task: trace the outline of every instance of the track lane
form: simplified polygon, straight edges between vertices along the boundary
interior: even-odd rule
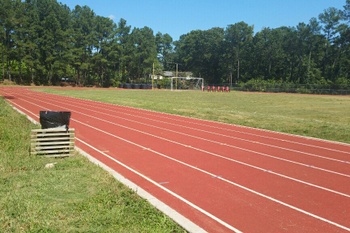
[[[135,161],[134,160],[134,162],[135,162]]]
[[[298,153],[341,162],[350,163],[349,154],[350,156],[350,146],[342,143],[336,143],[318,139],[301,137],[305,143],[298,142],[298,136],[292,135],[285,135],[281,133],[272,132],[264,130],[259,130],[255,129],[255,134],[229,129],[233,126],[221,123],[200,120],[202,121],[194,123],[192,127],[188,126],[192,120],[199,120],[179,116],[175,116],[163,113],[157,114],[160,116],[154,115],[153,111],[144,110],[141,112],[137,112],[137,109],[116,105],[109,106],[108,104],[95,101],[92,101],[82,102],[86,100],[75,99],[79,105],[85,105],[90,102],[93,103],[95,109],[106,112],[107,111],[111,114],[121,114],[125,116],[125,118],[135,117],[144,122],[152,124],[151,121],[156,122],[157,124],[161,123],[174,126],[172,127],[182,127],[181,131],[187,128],[189,129],[196,130],[202,134],[205,132],[214,136],[215,137],[221,136],[222,137],[226,137],[230,139],[236,139],[266,146],[275,147],[279,149],[294,151]],[[287,136],[292,138],[294,140],[287,140],[276,137],[271,137],[264,135],[266,133],[264,132],[276,134],[275,136]],[[318,146],[312,144],[320,141],[324,144],[330,143],[331,147]],[[255,138],[250,140],[246,139],[244,135],[248,135]],[[290,146],[295,146],[299,148],[299,150],[294,149]],[[269,140],[267,144],[260,140],[262,140]],[[334,156],[338,156],[342,158],[331,158]],[[234,126],[236,128],[242,128],[242,126]],[[274,145],[274,141],[277,141],[278,145]],[[212,131],[209,129],[217,129],[217,131]],[[235,132],[234,136],[228,135]],[[163,120],[154,120],[158,118]],[[124,110],[131,113],[123,112]],[[203,125],[204,122],[209,124]],[[324,152],[325,156],[321,156]],[[337,148],[334,148],[334,143]],[[309,153],[306,151],[311,150]],[[214,125],[218,125],[220,126],[212,126]]]
[[[260,158],[255,155],[260,155],[281,160],[280,157],[275,157],[268,154],[265,154],[250,150],[243,150],[238,147],[227,144],[222,142],[218,142],[220,146],[214,145],[212,146],[218,150],[222,151],[226,149],[224,147],[230,146],[237,149],[242,150],[237,153],[232,153],[232,155],[241,154],[248,155],[243,157],[243,159],[249,159],[253,163],[260,162]],[[344,192],[348,192],[349,187],[345,185],[339,185],[333,182],[333,178],[332,180],[330,176],[330,179],[323,179],[322,181],[317,181],[323,183],[319,184],[326,187],[330,187],[335,190],[340,189]],[[264,170],[279,171],[283,173],[284,169],[282,169],[278,162],[267,163],[268,167]],[[301,172],[297,169],[290,169],[290,172],[296,172],[296,174],[290,176],[295,177],[295,175],[304,175],[300,178],[307,178],[309,182],[313,183],[320,179],[312,180],[309,179],[314,177],[307,176],[307,172]],[[343,167],[343,171],[348,171],[350,166],[342,162],[341,164],[334,164],[335,168],[339,169]],[[312,164],[308,163],[304,164],[296,163],[294,164],[304,166],[308,169],[314,169],[316,168],[314,160]],[[335,161],[327,162],[323,161],[323,165],[328,165]],[[345,178],[344,182],[339,181],[338,183],[346,183],[347,180]],[[275,169],[269,165],[270,164],[275,165]],[[283,160],[281,161],[288,162],[294,162],[292,161]],[[187,136],[189,135],[181,133],[182,136]],[[132,121],[136,124],[140,123],[136,121]],[[119,117],[118,120],[124,120]],[[346,177],[350,177],[345,174],[344,175]],[[247,157],[252,157],[253,152],[253,158],[249,158]],[[124,119],[129,121],[131,119]],[[157,127],[158,130],[162,128]],[[322,170],[325,168],[318,168]],[[211,147],[210,143],[207,144]],[[196,141],[193,138],[192,141]],[[111,115],[106,114],[110,117]],[[299,179],[298,176],[295,178]],[[242,156],[240,158],[242,161]],[[164,135],[164,132],[161,134]],[[335,174],[338,172],[334,172]],[[141,123],[147,125],[147,124]],[[171,131],[174,132],[176,131]],[[190,140],[192,139],[187,139]]]
[[[87,107],[91,107],[112,113],[118,111],[117,113],[126,115],[126,117],[137,117],[144,121],[150,120],[154,122],[153,118],[161,117],[163,121],[158,120],[157,123],[161,122],[178,127],[188,128],[197,130],[201,133],[206,132],[214,135],[215,136],[224,136],[233,139],[239,139],[243,141],[248,141],[256,144],[260,144],[273,147],[272,143],[276,141],[281,144],[285,143],[293,145],[302,146],[302,150],[295,150],[297,153],[304,154],[311,156],[316,156],[322,159],[322,156],[315,154],[305,152],[306,148],[311,148],[313,152],[326,153],[324,159],[328,159],[341,162],[350,163],[349,157],[350,153],[350,147],[348,144],[336,143],[318,139],[303,137],[300,138],[309,143],[308,144],[297,142],[298,136],[279,133],[262,130],[252,129],[256,131],[255,134],[249,133],[243,131],[231,130],[227,128],[233,126],[221,123],[211,122],[200,120],[201,123],[194,123],[195,127],[188,127],[189,121],[198,120],[179,116],[175,116],[168,114],[162,113],[158,113],[158,117],[153,111],[144,110],[141,112],[134,112],[139,110],[137,109],[116,105],[109,105],[105,103],[94,101],[77,99],[73,98],[77,104],[93,104]],[[273,140],[268,143],[262,143],[256,138],[252,140],[243,139],[242,135],[248,135],[262,138],[262,140],[266,139]],[[295,140],[287,140],[276,137],[274,138],[266,136],[266,132],[275,134],[278,136],[287,136]],[[311,144],[320,141],[324,145],[328,143],[332,146],[336,146],[339,148],[333,149],[331,147],[317,146]],[[208,131],[208,129],[213,128],[213,124],[217,124],[221,126],[221,128],[215,127],[219,132]],[[288,146],[274,146],[280,149],[289,150],[293,151],[293,148],[289,148]],[[227,135],[226,134],[231,132],[238,132],[240,136],[236,137]],[[345,157],[343,160],[329,157],[330,156],[336,156],[336,155]],[[199,129],[195,126],[203,126],[203,122],[209,123],[202,129]],[[242,128],[242,126],[237,126],[233,125],[236,128]],[[131,112],[131,114],[125,113],[122,111]],[[181,125],[181,122],[186,124],[188,125]],[[176,122],[176,124],[169,123],[171,122]],[[247,127],[243,127],[244,130]],[[252,130],[249,127],[248,130]]]
[[[314,159],[312,164],[306,164],[307,166],[316,167],[316,165],[319,161],[323,162],[324,165],[334,164],[333,167],[338,168],[344,168],[343,171],[348,172],[348,168],[350,164],[350,162],[345,160],[338,160],[330,158],[328,162],[323,161],[323,159],[328,159],[319,156],[315,154],[306,153],[302,151],[294,151],[287,148],[279,147],[272,147],[273,149],[286,150],[282,153],[278,153],[284,155],[284,154],[289,155],[295,155],[296,152],[298,156],[298,160],[299,159],[305,158],[304,157],[300,155],[306,155],[306,160],[309,156],[313,156],[314,158],[308,158],[310,159]],[[257,141],[251,141],[243,140],[243,142],[237,143],[236,142],[233,144],[242,144],[242,146],[245,142],[248,146],[247,148],[255,147],[253,146],[257,144],[260,148],[265,146],[266,147],[271,147],[271,145],[267,144],[263,144]],[[227,137],[226,139],[232,140],[236,139],[222,134],[216,134],[212,136],[215,136],[216,138],[221,137]],[[350,152],[346,151],[338,151],[338,153],[342,153],[348,159]],[[131,115],[126,118],[124,118],[130,121],[133,116],[138,117],[140,116]],[[113,116],[119,119],[124,119],[122,118],[124,117],[117,116],[118,112],[114,112],[117,113]],[[203,137],[203,133],[208,133],[212,134],[212,132],[202,131],[201,132]],[[217,143],[221,144],[225,144],[225,140]],[[101,114],[108,115],[112,115],[110,114],[101,112],[101,113]],[[166,128],[161,128],[153,125],[153,126],[158,128],[160,129],[164,129]],[[190,128],[191,130],[196,130],[199,131],[195,128]],[[210,137],[210,135],[205,135],[205,138]],[[147,123],[141,123],[147,125],[151,125],[151,124]],[[336,151],[334,151],[330,154],[336,154]],[[133,122],[138,123],[139,123],[137,119]],[[189,135],[194,135],[192,131]],[[147,119],[146,118],[142,119],[142,120],[146,121]],[[178,125],[173,127],[182,127]],[[321,160],[315,160],[315,158],[318,158]],[[249,144],[246,143],[253,143],[253,145]],[[182,132],[176,131],[180,134]],[[339,164],[335,163],[337,162],[341,163]],[[342,171],[338,172],[342,174]],[[289,153],[284,153],[284,152],[288,152]],[[295,154],[291,153],[290,152],[295,152],[293,153]],[[100,113],[100,112],[96,112],[96,113]],[[205,140],[209,140],[211,139],[207,139]],[[232,144],[231,142],[231,146],[233,146]],[[271,148],[267,149],[271,150]],[[253,152],[255,151],[250,150]],[[109,109],[104,109],[107,110]],[[170,130],[172,129],[167,129]],[[279,156],[282,157],[284,156]],[[341,166],[344,165],[346,166]]]
[[[283,179],[278,182],[278,178],[271,179],[269,172],[263,171],[258,171],[250,170],[244,167],[240,169],[230,164],[225,167],[223,163],[220,167],[221,177],[226,177],[231,176],[230,170],[232,169],[239,172],[233,174],[237,180],[244,180],[244,183],[239,183],[244,186],[272,197],[282,196],[283,197],[300,197],[295,199],[291,198],[288,199],[278,198],[282,201],[291,203],[299,208],[304,209],[310,212],[311,210],[318,215],[322,215],[325,209],[331,208],[338,213],[344,210],[344,203],[346,203],[347,198],[342,198],[324,195],[320,198],[315,194],[316,192],[299,185],[294,185],[290,182],[286,183]],[[190,164],[194,164],[204,170],[209,171],[217,171],[218,166],[214,165],[214,168],[208,168],[208,165],[215,164],[216,157],[214,160],[211,155],[205,158],[202,154],[203,151],[193,151],[187,156],[188,150],[194,149],[184,145],[180,145],[167,141],[154,145],[154,136],[150,135],[151,129],[142,129],[142,132],[137,132],[131,128],[125,126],[127,122],[119,122],[118,125],[113,123],[113,117],[110,117],[110,119],[104,118],[103,123],[99,122],[95,125],[106,131],[117,132],[119,136],[148,148],[152,148],[157,151],[164,154],[166,153],[172,158],[180,159]],[[330,214],[325,217],[334,221],[340,217],[332,213],[326,212]],[[311,198],[315,204],[310,206],[308,202]],[[244,174],[249,173],[249,177],[243,176],[239,177],[239,174]],[[347,223],[350,219],[345,218],[341,222]],[[90,119],[86,122],[93,126],[94,124]],[[175,153],[168,152],[168,148],[172,148]],[[281,194],[280,195],[281,190],[286,190]],[[201,165],[202,160],[206,162]],[[98,121],[98,118],[92,118],[97,121]],[[189,160],[189,156],[191,156],[192,160]],[[267,173],[267,178],[263,178]],[[179,142],[180,138],[175,141]],[[82,118],[82,116],[78,116],[78,118]],[[255,178],[259,176],[259,180]],[[140,133],[144,136],[139,136]],[[142,133],[143,131],[148,133]],[[207,166],[204,168],[201,166]],[[79,115],[80,113],[75,113]],[[162,140],[162,138],[157,139]],[[199,157],[201,161],[198,160]]]
[[[176,122],[177,125],[185,124],[186,125],[192,125],[196,128],[201,128],[205,130],[211,129],[214,130],[216,129],[219,134],[224,134],[228,132],[234,133],[238,133],[240,136],[245,135],[256,136],[261,138],[265,138],[269,140],[274,140],[279,143],[284,142],[294,144],[300,146],[304,146],[314,148],[312,149],[318,148],[322,150],[333,152],[338,152],[336,151],[345,152],[348,156],[350,153],[350,148],[349,144],[340,143],[314,138],[304,137],[276,132],[265,130],[251,128],[243,126],[227,124],[223,123],[203,120],[199,120],[194,118],[185,117],[164,113],[160,113],[149,110],[143,110],[142,114],[151,119],[160,119],[161,121],[172,122]],[[131,107],[116,105],[112,105],[116,108],[123,111],[123,112],[127,112],[131,115],[139,114],[139,109]],[[108,104],[102,102],[87,100],[95,104],[103,106],[108,106]],[[81,101],[86,101],[75,98],[78,102]]]
[[[328,225],[323,222],[318,223],[308,220],[308,217],[303,216],[303,220],[306,221],[306,224],[299,224],[297,219],[301,216],[296,216],[295,212],[288,209],[281,208],[281,206],[271,205],[271,203],[267,203],[264,199],[260,200],[255,196],[251,197],[249,193],[244,192],[240,189],[232,190],[232,185],[227,192],[225,187],[220,187],[219,191],[217,183],[212,184],[205,179],[208,177],[195,176],[189,176],[185,175],[180,178],[181,185],[180,187],[176,185],[177,188],[184,189],[185,192],[192,192],[190,193],[196,197],[191,197],[201,202],[201,206],[205,206],[206,202],[208,205],[207,211],[213,211],[210,209],[219,207],[226,211],[222,213],[221,219],[225,220],[229,222],[235,221],[239,222],[234,226],[239,228],[242,223],[242,229],[248,232],[260,232],[259,228],[269,231],[269,232],[276,231],[276,224],[283,226],[287,221],[284,217],[291,218],[295,225],[294,228],[297,232],[304,231],[312,232],[312,229],[322,226],[323,229],[334,230]],[[167,187],[171,187],[171,184],[177,184],[178,179],[174,179],[169,169],[174,167],[170,166],[164,170],[162,178],[160,183],[164,183]],[[214,199],[207,199],[203,198],[203,191],[208,195],[212,196]],[[163,165],[159,167],[154,167],[149,169],[159,172]],[[148,162],[152,159],[146,159],[143,164],[151,166],[153,164]],[[194,177],[194,181],[187,184],[182,181],[190,180]],[[207,190],[202,190],[203,184],[210,189]],[[219,230],[215,228],[208,232],[216,232]],[[225,200],[229,200],[230,205],[226,205]],[[259,226],[258,231],[254,226],[255,223]],[[179,170],[178,170],[176,166],[175,171],[177,175]],[[211,180],[216,181],[214,176]],[[233,211],[237,214],[232,216]],[[218,190],[222,195],[218,195]],[[270,211],[276,208],[276,211]],[[165,182],[162,180],[170,180]],[[177,192],[181,192],[181,190],[177,190]],[[254,224],[252,224],[251,220],[253,220]],[[283,227],[287,228],[287,224]],[[181,171],[185,171],[182,168]],[[186,200],[192,200],[190,198]],[[239,199],[236,198],[238,195]],[[193,218],[193,216],[188,217]]]

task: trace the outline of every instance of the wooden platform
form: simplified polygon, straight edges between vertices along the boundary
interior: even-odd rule
[[[68,130],[60,128],[51,128],[49,129],[36,129],[31,131],[31,148],[30,153],[33,155],[38,155],[48,157],[62,157],[73,156],[74,152],[75,129],[70,129]]]

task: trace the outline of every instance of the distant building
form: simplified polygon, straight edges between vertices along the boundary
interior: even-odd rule
[[[176,76],[175,75],[173,71],[163,71],[163,74],[162,75],[167,78],[172,77]]]
[[[174,71],[165,71],[158,73],[154,75],[154,79],[160,79],[176,77],[176,75]],[[184,77],[188,78],[192,77],[193,73],[191,72],[187,72],[187,71],[185,72],[178,72],[178,77]]]

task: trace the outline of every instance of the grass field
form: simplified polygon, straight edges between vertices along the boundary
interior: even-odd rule
[[[198,118],[248,126],[288,133],[325,139],[342,142],[350,143],[350,96],[333,96],[289,94],[280,93],[276,94],[240,92],[220,93],[211,93],[195,91],[151,91],[129,90],[105,89],[80,89],[58,88],[53,89],[41,88],[37,90],[63,95],[106,102],[123,105],[188,116]]]
[[[78,154],[72,157],[63,159],[52,159],[29,155],[30,130],[38,126],[33,125],[23,116],[17,113],[0,98],[0,233],[19,232],[124,232],[184,232],[184,230],[140,197],[118,182],[110,175],[97,166],[88,161],[85,157]],[[45,169],[45,163],[58,162],[53,169]]]

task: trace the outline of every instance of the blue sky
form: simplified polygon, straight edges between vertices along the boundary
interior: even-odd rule
[[[154,33],[160,32],[164,34],[168,33],[174,40],[178,40],[181,35],[188,33],[193,30],[206,30],[215,27],[226,28],[228,25],[243,21],[249,25],[253,25],[256,33],[265,27],[276,28],[282,26],[295,26],[300,22],[308,23],[312,17],[316,17],[326,9],[332,7],[343,10],[346,0],[59,0],[57,1],[67,5],[72,9],[77,5],[87,5],[98,15],[113,18],[116,23],[123,17],[132,28],[136,27],[140,28],[147,26],[153,29]]]

